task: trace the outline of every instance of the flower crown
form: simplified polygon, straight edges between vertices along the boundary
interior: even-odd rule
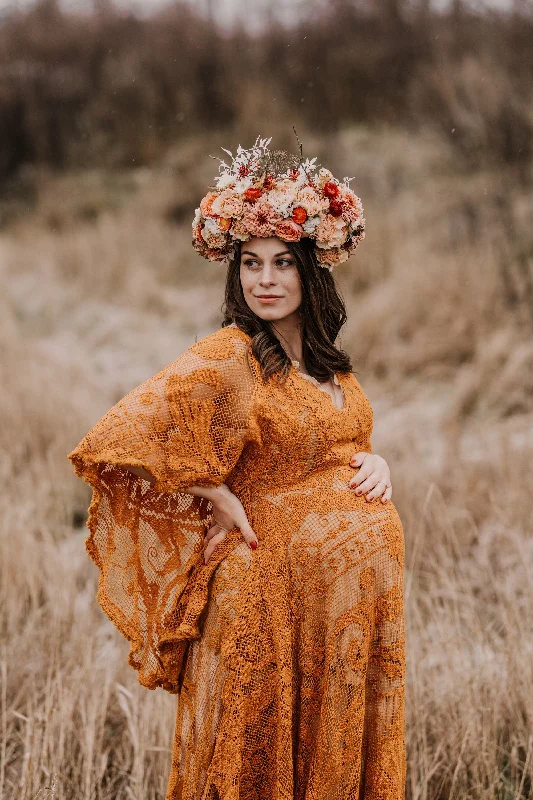
[[[232,159],[230,166],[220,158],[219,175],[196,209],[192,226],[194,250],[210,261],[226,261],[234,252],[235,242],[246,241],[253,236],[264,237],[276,236],[285,242],[294,242],[308,236],[315,241],[315,252],[320,265],[332,270],[334,266],[347,260],[365,235],[365,223],[361,201],[348,185],[352,178],[345,177],[341,183],[328,170],[315,165],[316,158],[303,160],[300,147],[300,157],[283,150],[271,151],[267,148],[272,138],[264,139],[257,138],[253,147],[245,150],[239,144],[235,158],[229,150],[222,148]]]

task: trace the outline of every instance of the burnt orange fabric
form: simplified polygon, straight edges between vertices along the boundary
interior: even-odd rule
[[[328,393],[292,366],[287,382],[280,385],[275,374],[263,383],[258,362],[248,351],[250,337],[233,324],[204,337],[152,378],[126,395],[96,424],[68,456],[77,471],[93,488],[88,521],[87,551],[99,568],[98,602],[130,644],[129,661],[142,685],[179,694],[167,800],[399,800],[404,798],[406,763],[404,716],[405,648],[403,601],[404,543],[402,524],[393,504],[358,497],[346,482],[357,473],[348,463],[355,451],[369,450],[373,419],[371,406],[354,373],[337,374],[345,403],[337,409]],[[236,528],[229,532],[205,566],[203,538],[212,517],[212,504],[183,491],[194,484],[214,487],[224,481],[240,499],[260,543],[252,552]],[[144,466],[157,479],[153,485],[130,472],[124,465]]]

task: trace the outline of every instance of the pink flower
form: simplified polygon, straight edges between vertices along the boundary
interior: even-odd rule
[[[200,202],[200,208],[201,212],[204,217],[215,216],[215,213],[213,212],[211,207],[213,202],[218,196],[218,192],[209,191]]]
[[[205,239],[207,247],[211,249],[217,249],[222,248],[226,245],[227,241],[227,236],[223,233],[218,234],[212,234],[208,235]]]
[[[275,231],[275,235],[282,240],[288,242],[299,241],[304,234],[304,231],[300,224],[297,223],[290,219],[286,219],[279,222],[276,226]]]
[[[252,236],[265,237],[269,237],[275,235],[275,230],[276,226],[282,219],[281,215],[272,207],[272,205],[263,199],[260,199],[251,207],[246,211],[242,220],[244,225]]]
[[[342,186],[340,188],[340,195],[338,199],[342,206],[342,217],[347,222],[358,221],[362,218],[363,208],[360,200],[353,191],[346,187]]]
[[[203,257],[211,261],[223,261],[227,257],[226,248],[222,249],[218,248],[212,249],[206,246],[205,242],[201,241],[197,239],[193,239],[192,242],[193,248]]]
[[[211,202],[211,212],[225,218],[236,217],[240,216],[243,212],[244,205],[242,196],[234,192],[230,189],[225,189]]]
[[[233,220],[232,225],[230,230],[230,234],[232,238],[242,241],[247,241],[250,237],[250,233],[246,228],[244,224],[243,220],[237,219],[238,220]]]
[[[344,262],[348,259],[349,253],[347,250],[335,247],[336,248],[324,249],[317,249],[315,250],[319,263],[331,267]]]
[[[318,246],[324,248],[337,247],[343,244],[346,238],[347,229],[344,221],[342,217],[335,217],[327,213],[315,230],[314,235],[317,241]]]

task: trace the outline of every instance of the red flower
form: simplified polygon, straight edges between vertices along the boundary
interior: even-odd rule
[[[289,178],[292,180],[297,180],[299,175],[299,170],[295,168],[292,168],[289,173]]]
[[[335,200],[331,200],[329,207],[329,212],[331,215],[336,217],[341,216],[343,209],[342,204]]]
[[[339,189],[337,185],[333,182],[326,182],[323,188],[323,192],[325,196],[332,198],[336,198],[339,193]]]
[[[218,227],[223,231],[227,231],[230,227],[231,223],[231,219],[227,218],[223,218],[219,217],[217,221]]]
[[[245,165],[241,165],[238,170],[238,174],[242,177],[245,177],[249,172],[249,167]]]
[[[267,191],[273,188],[275,184],[274,176],[272,173],[268,173],[264,179],[263,188],[266,192]]]
[[[259,188],[251,187],[246,189],[244,193],[245,198],[250,201],[255,202],[262,194],[262,190]]]
[[[299,206],[293,209],[292,218],[296,223],[301,224],[305,222],[308,216],[306,211],[303,207]]]

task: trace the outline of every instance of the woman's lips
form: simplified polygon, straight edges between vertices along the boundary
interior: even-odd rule
[[[272,303],[279,299],[283,299],[279,296],[254,296],[262,303]]]

